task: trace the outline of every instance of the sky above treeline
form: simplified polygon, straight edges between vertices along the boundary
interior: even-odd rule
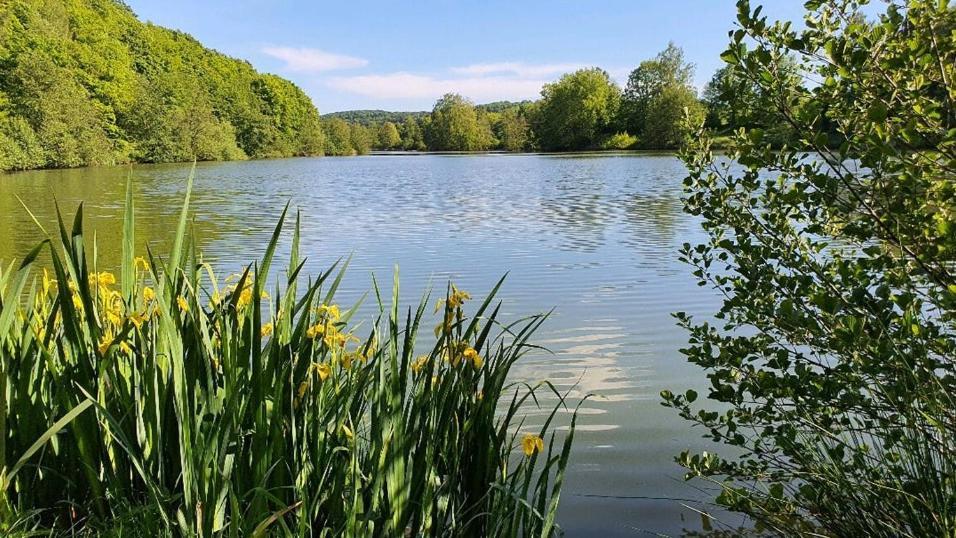
[[[429,110],[440,95],[455,91],[478,103],[538,98],[541,86],[576,68],[596,66],[606,69],[623,87],[629,71],[673,42],[685,49],[687,59],[697,65],[695,83],[701,89],[722,64],[719,58],[728,41],[727,32],[735,27],[736,11],[734,0],[700,0],[510,1],[418,0],[410,2],[355,0],[348,2],[288,0],[126,0],[142,20],[189,33],[205,45],[229,55],[249,60],[257,69],[286,77],[305,89],[322,113],[352,109]],[[763,11],[773,19],[800,21],[803,0],[767,0]]]

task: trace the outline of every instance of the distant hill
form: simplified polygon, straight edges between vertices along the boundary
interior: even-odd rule
[[[397,124],[402,124],[408,116],[418,119],[429,115],[430,111],[413,111],[407,112],[379,110],[350,110],[323,114],[321,118],[339,118],[351,123],[355,123],[363,125],[378,124],[388,121]],[[517,107],[531,103],[532,101],[513,102],[509,101],[497,101],[491,103],[476,105],[476,109],[488,112],[500,112],[507,109]]]
[[[0,0],[0,169],[68,167],[129,162],[162,162],[321,154],[323,147],[318,112],[309,97],[292,83],[277,76],[259,73],[248,63],[206,48],[187,34],[141,22],[129,7],[117,0]]]
[[[349,110],[345,111],[335,112],[322,115],[322,119],[339,118],[351,123],[355,123],[365,125],[383,123],[387,121],[397,124],[403,123],[408,116],[418,119],[426,116],[430,113],[426,111],[402,112],[379,110]]]
[[[531,100],[527,100],[518,102],[508,101],[498,101],[485,104],[476,105],[477,110],[482,110],[486,112],[501,112],[505,110],[531,104]]]

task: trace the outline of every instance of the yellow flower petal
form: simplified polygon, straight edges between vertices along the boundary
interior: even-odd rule
[[[464,359],[472,363],[475,369],[480,369],[483,364],[484,360],[473,347],[468,347],[464,352]]]
[[[116,278],[114,274],[109,272],[101,272],[90,276],[92,281],[95,277],[95,282],[100,286],[105,286],[114,285],[116,282]]]
[[[146,312],[139,313],[133,312],[135,313],[130,314],[129,318],[131,322],[135,325],[137,329],[141,328],[142,326],[148,319]]]
[[[525,455],[529,457],[533,455],[537,452],[542,452],[544,447],[543,439],[539,436],[531,434],[526,434],[522,440],[522,448]]]
[[[303,397],[309,386],[309,385],[308,381],[303,381],[299,386],[297,392],[298,399],[301,399]]]
[[[100,354],[105,354],[109,348],[112,343],[113,339],[112,335],[107,333],[102,336],[99,342],[98,346],[98,350]]]
[[[427,364],[429,357],[424,355],[418,357],[411,363],[410,367],[413,373],[417,375]]]

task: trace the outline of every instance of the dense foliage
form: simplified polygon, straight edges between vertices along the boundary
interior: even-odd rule
[[[690,117],[690,125],[696,126],[703,122],[705,113],[703,105],[698,102],[696,91],[692,86],[694,66],[685,61],[683,50],[672,43],[653,59],[644,61],[630,73],[623,97],[620,124],[628,132],[636,136],[641,146],[648,148],[671,148],[678,147],[687,133],[684,120],[685,111]]]
[[[612,131],[620,106],[621,90],[611,79],[606,71],[596,68],[590,68],[577,71],[563,76],[557,82],[545,85],[535,118],[535,131],[543,150],[568,150],[585,148],[591,145],[603,135],[608,134]]]
[[[429,128],[426,132],[426,142],[429,148],[440,151],[445,150],[471,151],[491,148],[493,137],[490,125],[485,114],[477,110],[473,103],[457,94],[447,94],[437,101],[430,116]]]
[[[772,129],[776,146],[788,142],[793,133],[769,114],[772,104],[761,88],[726,69],[717,72],[700,100],[691,84],[694,68],[674,43],[633,70],[623,90],[600,68],[581,69],[543,87],[540,101],[501,101],[478,105],[455,93],[441,97],[430,112],[346,111],[319,116],[309,98],[296,86],[274,75],[259,74],[248,64],[205,48],[186,34],[139,22],[129,8],[118,0],[13,0],[0,4],[0,170],[121,163],[235,159],[307,155],[362,155],[372,150],[457,151],[562,151],[612,149],[676,149],[704,118],[710,131],[726,134],[739,127]]]
[[[195,251],[196,240],[187,233],[189,188],[169,256],[136,258],[130,179],[122,239],[123,258],[118,276],[96,268],[95,247],[83,238],[82,205],[72,227],[39,245],[18,268],[0,271],[0,528],[2,536],[540,536],[551,536],[574,431],[574,412],[567,423],[557,417],[565,399],[555,392],[556,407],[538,410],[536,392],[555,390],[546,383],[533,388],[507,379],[513,364],[534,347],[528,340],[546,316],[533,316],[504,325],[492,296],[470,309],[470,294],[451,286],[432,314],[427,296],[414,308],[400,309],[397,274],[388,305],[376,285],[377,318],[367,325],[352,322],[357,306],[347,310],[333,302],[344,268],[304,280],[297,222],[287,272],[270,273],[285,214],[259,262],[221,281]],[[31,273],[38,251],[48,246],[53,272]],[[537,413],[533,427],[524,423],[525,411]]]
[[[631,74],[626,88],[623,92],[604,70],[597,68],[581,69],[543,87],[540,100],[517,102],[502,101],[478,105],[457,94],[448,94],[439,99],[431,113],[388,113],[381,111],[354,111],[329,114],[325,118],[346,119],[353,125],[364,125],[379,134],[372,141],[371,149],[391,149],[449,151],[553,151],[647,149],[671,149],[679,147],[695,126],[704,122],[710,103],[721,111],[732,106],[737,99],[737,95],[710,90],[711,101],[701,102],[691,84],[694,66],[684,61],[683,50],[672,44],[653,59],[642,62]],[[725,131],[737,126],[733,115],[724,121],[712,121],[712,129]],[[398,131],[400,142],[396,144],[388,125],[398,118],[403,118]],[[724,118],[727,114],[714,113],[713,118]]]
[[[400,112],[380,110],[349,110],[323,114],[320,119],[324,120],[334,118],[339,118],[351,123],[358,123],[367,126],[387,122],[398,124],[402,123],[408,118],[420,119],[429,113],[425,111],[415,112]]]
[[[126,5],[116,0],[12,0],[0,4],[0,170],[124,163],[257,158],[302,155],[356,155],[374,150],[507,151],[661,148],[677,148],[689,132],[683,121],[685,109],[695,121],[703,121],[705,110],[690,83],[694,69],[673,44],[655,58],[639,64],[623,92],[602,69],[592,68],[570,73],[543,88],[540,101],[500,102],[477,105],[457,94],[444,95],[430,112],[396,112],[361,110],[332,113],[320,118],[309,98],[296,86],[274,75],[259,74],[248,64],[205,48],[186,34],[140,22]],[[717,76],[708,91],[709,127],[719,131],[754,124],[766,101],[752,98],[755,108],[748,117],[727,114],[738,95],[726,91],[734,82]]]
[[[114,0],[12,0],[0,3],[0,170],[139,162],[157,162],[321,154],[322,140],[318,114],[310,99],[296,86],[275,76],[258,74],[250,65],[205,48],[186,34],[140,22],[125,4]]]
[[[750,515],[763,529],[784,536],[955,536],[956,532],[956,112],[956,11],[944,0],[879,3],[811,0],[801,30],[788,22],[772,23],[742,0],[733,41],[723,57],[729,64],[717,84],[748,89],[740,108],[720,112],[719,122],[740,113],[748,125],[736,134],[728,158],[714,158],[705,136],[684,155],[690,171],[686,209],[702,219],[710,241],[682,250],[703,285],[715,287],[725,298],[715,322],[700,322],[682,313],[677,317],[692,335],[686,357],[708,370],[710,399],[721,404],[697,409],[697,393],[664,394],[665,402],[729,448],[725,458],[711,453],[681,455],[689,477],[704,477],[722,486],[718,503]],[[788,145],[774,151],[775,132],[760,126],[783,123],[793,134]],[[750,104],[760,101],[773,105],[755,116]],[[815,82],[802,86],[794,72]]]

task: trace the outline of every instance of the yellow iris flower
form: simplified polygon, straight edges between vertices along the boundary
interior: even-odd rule
[[[438,301],[436,305],[435,312],[438,312],[445,304],[451,311],[461,307],[465,301],[471,299],[471,295],[467,292],[459,289],[452,284],[452,292],[447,299]]]
[[[463,355],[466,361],[468,361],[472,363],[475,369],[481,369],[484,360],[473,347],[469,347],[464,351]]]
[[[318,307],[316,311],[320,316],[324,315],[330,320],[334,322],[340,320],[341,314],[339,306],[335,304],[331,305],[325,305],[323,304]]]
[[[134,325],[137,329],[141,328],[144,323],[148,320],[148,316],[145,312],[141,313],[134,312],[128,316],[130,320]]]
[[[324,335],[325,331],[324,325],[318,324],[311,326],[307,329],[306,334],[307,338],[311,339],[315,339],[320,336]]]
[[[246,287],[241,292],[237,303],[239,308],[242,308],[252,303],[252,290],[250,287]]]
[[[101,338],[98,344],[98,350],[100,354],[105,354],[108,350],[113,341],[113,336],[109,333],[105,333]]]
[[[427,364],[429,357],[424,355],[418,357],[411,363],[410,368],[414,374],[418,374]]]
[[[114,274],[109,272],[102,272],[98,273],[95,273],[90,276],[91,283],[95,283],[101,286],[105,286],[114,285],[116,282],[116,278]]]
[[[539,436],[531,434],[526,434],[522,440],[522,447],[524,454],[529,458],[537,452],[542,452],[544,448],[544,440]]]

